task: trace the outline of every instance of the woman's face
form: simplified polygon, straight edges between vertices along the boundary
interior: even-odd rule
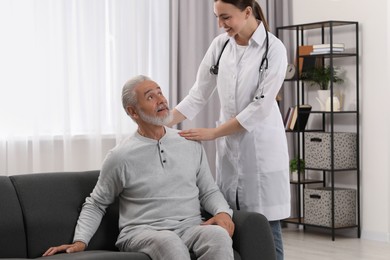
[[[228,34],[231,37],[237,34],[243,29],[250,14],[250,8],[247,7],[243,12],[235,6],[231,4],[225,3],[221,1],[214,2],[214,12],[217,18],[218,23],[219,27],[224,29]]]

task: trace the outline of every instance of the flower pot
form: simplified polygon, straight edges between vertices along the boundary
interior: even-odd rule
[[[316,97],[316,98],[320,105],[321,111],[325,111],[326,107],[325,106],[327,100],[330,96],[330,90],[317,90],[317,93],[318,97]]]
[[[341,104],[340,100],[338,96],[334,94],[333,96],[333,100],[331,99],[330,94],[330,90],[318,90],[318,95],[317,100],[319,103],[321,107],[321,111],[330,111],[332,110],[331,105],[332,100],[333,102],[333,111],[340,111],[341,109]]]
[[[298,181],[298,171],[293,171],[291,174],[291,180],[294,181]],[[304,172],[300,172],[300,179],[301,183],[303,181],[305,176],[304,177]]]

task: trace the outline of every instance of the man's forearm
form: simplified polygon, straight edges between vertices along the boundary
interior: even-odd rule
[[[73,242],[79,241],[84,243],[87,245],[97,230],[103,217],[104,213],[99,209],[92,203],[88,201],[92,198],[87,198],[87,203],[84,203],[83,207],[76,225],[74,237]]]

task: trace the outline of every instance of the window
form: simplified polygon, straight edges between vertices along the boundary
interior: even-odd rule
[[[112,134],[118,131],[128,131],[134,125],[125,114],[121,105],[121,88],[128,78],[137,74],[144,74],[150,76],[162,85],[164,93],[168,98],[169,38],[169,0],[145,0],[141,1],[129,0],[6,0],[0,2],[0,30],[2,34],[0,46],[0,68],[2,76],[0,78],[0,117],[2,121],[0,129],[0,136],[56,135],[68,134],[72,135],[101,133]]]
[[[137,126],[125,113],[121,103],[121,89],[127,79],[138,74],[148,75],[159,83],[166,97],[169,93],[169,0],[0,0],[0,74],[0,174],[99,169],[106,153],[123,137],[132,132]]]

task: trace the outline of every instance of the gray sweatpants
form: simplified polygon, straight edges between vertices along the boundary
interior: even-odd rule
[[[226,230],[217,225],[203,225],[201,226],[194,226],[184,230],[168,231],[169,230],[158,231],[150,229],[145,229],[140,232],[139,229],[136,233],[130,232],[128,235],[128,240],[122,248],[123,251],[142,252],[148,255],[153,260],[183,260],[190,259],[189,251],[193,252],[196,256],[198,260],[233,260],[234,258],[232,246],[232,240]]]

